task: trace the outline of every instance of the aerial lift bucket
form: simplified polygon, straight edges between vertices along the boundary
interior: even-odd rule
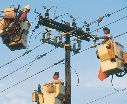
[[[8,46],[11,51],[23,49],[26,49],[27,45],[27,39],[29,31],[29,29],[31,25],[28,21],[21,21],[20,25],[21,29],[20,31],[21,35],[20,33],[21,37],[20,36],[17,40],[17,37],[13,42],[12,40]],[[14,34],[15,36],[17,35],[15,34]],[[20,38],[21,38],[21,39],[20,40]]]
[[[123,55],[124,63],[127,64],[127,52],[125,53],[123,53]]]
[[[6,20],[2,19],[0,21],[0,36],[1,38],[4,33],[3,29],[5,26],[5,21]]]

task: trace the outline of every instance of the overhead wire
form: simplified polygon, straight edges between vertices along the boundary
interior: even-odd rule
[[[37,46],[32,49],[28,50],[21,55],[12,60],[1,66],[0,67],[0,68],[4,68],[3,67],[10,64],[16,60],[26,55],[27,54],[28,54],[42,45],[44,43],[41,44]]]
[[[86,104],[89,104],[104,98],[112,95],[118,92],[125,91],[127,88],[127,87],[121,90],[118,90],[114,88],[116,91],[116,92],[109,94],[105,96],[92,101]],[[98,29],[101,29],[109,25],[119,21],[125,18],[126,17],[127,17],[127,16],[124,17],[119,18],[121,19],[117,19],[117,20],[106,25],[91,32],[98,31]],[[115,38],[116,38],[125,34],[127,34],[127,32],[123,33],[114,37]],[[117,11],[110,14],[110,15],[120,11],[126,8],[127,8],[127,7],[125,7]],[[81,51],[80,52],[80,53],[91,48],[93,48],[93,46],[90,47]],[[95,21],[90,23],[90,24],[97,23],[98,20]],[[96,46],[101,44],[103,43],[99,43],[97,44],[96,45]],[[76,54],[71,55],[74,56]],[[112,80],[111,81],[112,83]]]
[[[35,47],[36,47],[30,50],[29,50],[22,54],[22,55],[1,66],[0,66],[1,69],[3,67],[11,63],[14,61],[31,52],[35,49],[42,45],[43,43],[40,45]],[[104,26],[99,28],[98,29],[94,30],[91,33],[95,31],[98,31],[99,29],[101,29],[109,25],[111,25],[111,24],[119,21],[125,18],[125,17],[122,17],[122,18],[116,20],[117,21],[112,22]],[[121,35],[124,35],[125,33],[121,34],[119,36],[115,36],[114,38],[121,36]],[[126,16],[127,17],[127,16]]]
[[[104,15],[104,17],[109,17],[111,15],[115,14],[114,14],[119,12],[127,8],[127,7],[124,7],[114,12],[110,13]],[[92,22],[88,23],[90,25],[94,24],[94,23],[98,23],[98,19]],[[102,16],[103,17],[103,16]],[[103,19],[103,18],[102,19]]]
[[[44,69],[34,74],[29,77],[28,77],[25,79],[20,81],[15,84],[11,85],[13,86],[8,87],[1,91],[0,92],[1,93],[19,84],[37,75],[45,71],[45,70],[50,69],[50,68],[63,62],[65,59],[63,59],[59,61]],[[90,48],[94,46],[90,46],[90,47],[83,50],[78,53],[81,53],[87,50],[92,49]],[[74,54],[69,57],[71,57],[77,54]],[[102,43],[97,43],[100,45]],[[127,33],[127,32],[126,31],[126,33]],[[121,35],[120,34],[120,36],[121,36]],[[125,89],[126,89],[126,88],[125,87]],[[109,95],[108,94],[108,96],[109,96]],[[92,102],[93,102],[93,101],[92,100]],[[90,103],[91,103],[91,102],[90,101]],[[88,104],[89,104],[89,103],[88,102]]]
[[[98,29],[103,29],[103,28],[108,26],[121,20],[127,17],[127,16],[124,16],[120,18],[112,22],[111,22],[104,26],[96,29],[90,32],[94,32],[100,30]]]
[[[48,67],[34,74],[29,77],[25,78],[25,79],[20,81],[15,84],[14,84],[11,86],[1,91],[0,92],[1,93],[17,85],[33,77],[41,73],[42,72],[43,72],[48,69],[49,69],[54,66],[58,64],[60,63],[58,62],[63,62],[64,60],[60,61],[57,62],[59,63],[55,63]]]
[[[77,87],[78,85],[79,87],[79,76],[76,70],[77,69],[75,69],[71,66],[70,65],[71,69],[73,69],[78,79]]]
[[[90,104],[102,99],[103,99],[112,95],[116,94],[116,93],[125,91],[127,88],[127,87],[121,90],[118,90],[114,92],[104,96],[91,101],[85,104]]]
[[[19,58],[31,52],[32,50],[27,51],[24,53],[22,55],[3,65],[0,68],[4,67],[5,66],[13,62],[13,61],[17,60]],[[91,33],[95,31],[98,31],[98,29],[101,29],[104,28],[106,26],[110,25],[110,24],[114,23],[126,17],[122,17],[122,18],[118,19],[115,21],[110,23],[102,27],[98,28],[98,29],[94,30]],[[117,11],[120,11],[126,8],[125,6],[123,9]],[[111,13],[111,14],[114,14],[115,12]],[[33,50],[39,46],[35,47]],[[123,34],[121,34],[122,36]],[[126,16],[127,17],[127,16]],[[39,45],[40,46],[40,45]]]
[[[56,49],[57,49],[57,47],[51,50],[46,53],[42,54],[44,55],[39,55],[35,58],[34,62],[33,60],[32,62],[29,66],[25,72],[26,73],[34,63],[35,61],[41,59],[42,58]]]
[[[28,79],[52,67],[55,65],[59,64],[59,63],[63,62],[65,59],[62,59],[61,61],[58,61],[58,63],[55,63],[54,64],[43,70],[42,70],[37,73],[11,86],[11,87],[9,87],[4,90],[1,91],[0,93],[1,93],[7,90],[7,89],[10,89],[11,87],[13,87],[19,84],[20,83],[27,80]],[[125,18],[125,17],[123,17],[113,22],[106,25],[107,26],[120,20],[122,20],[123,18]],[[92,46],[79,52],[80,53],[91,48]],[[121,34],[119,36],[117,36],[114,38],[121,36],[121,35],[124,35],[125,33]],[[77,54],[73,54],[71,57]],[[98,30],[95,30],[91,32],[93,32]],[[98,29],[104,28],[102,27]],[[114,14],[114,13],[113,14]],[[127,17],[127,16],[126,17]],[[126,33],[127,33],[127,32]],[[1,67],[0,68],[1,68]]]
[[[121,18],[116,20],[116,21],[110,23],[102,27],[96,29],[90,32],[91,33],[95,31],[99,31],[98,30],[103,28],[114,23],[119,21],[125,18],[126,17],[127,17],[126,15],[125,17],[121,17]],[[127,7],[125,7],[115,12],[111,13],[112,14],[113,14],[122,10],[126,8],[127,8]],[[69,14],[67,13],[63,15]],[[41,33],[40,31],[39,35]],[[62,16],[61,14],[60,16]],[[121,35],[123,35],[122,33]],[[55,19],[56,19],[56,18],[55,17]],[[32,35],[31,34],[31,36],[32,36]],[[115,37],[114,36],[114,38],[115,38]]]
[[[1,80],[13,74],[19,70],[23,68],[28,65],[30,65],[29,68],[32,64],[33,66],[33,64],[36,60],[40,59],[48,54],[56,49],[55,47],[54,49],[53,49],[48,52],[41,55],[37,55],[36,58],[27,64],[24,65],[17,69],[6,75],[1,78],[0,79]],[[28,67],[27,70],[26,69],[25,74],[29,69]]]
[[[119,91],[119,90],[114,87],[113,82],[113,75],[110,76],[112,76],[111,80],[111,84],[114,89],[114,90]]]
[[[70,64],[70,68],[74,70],[75,73],[78,80],[77,83],[78,81],[77,86],[79,86],[79,76],[75,68],[73,68]],[[61,63],[64,64],[66,63]]]
[[[10,64],[16,60],[26,55],[27,54],[28,54],[34,50],[39,47],[43,44],[45,43],[41,43],[41,44],[37,46],[32,49],[28,50],[26,48],[26,51],[21,55],[12,60],[1,66],[0,67],[0,68],[4,68],[3,67]],[[39,32],[39,34],[40,34],[40,33]]]

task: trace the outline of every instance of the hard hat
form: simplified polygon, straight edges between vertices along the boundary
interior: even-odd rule
[[[108,27],[104,27],[103,30],[108,30],[110,33],[110,29]]]
[[[109,30],[108,27],[104,27],[103,30]]]
[[[59,72],[55,72],[54,75],[58,75],[59,77]]]
[[[27,6],[23,7],[29,10],[31,9],[29,5],[25,5]]]

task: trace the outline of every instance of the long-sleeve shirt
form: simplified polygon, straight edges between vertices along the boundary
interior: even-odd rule
[[[27,21],[27,12],[23,12],[20,17],[19,20],[23,20]]]

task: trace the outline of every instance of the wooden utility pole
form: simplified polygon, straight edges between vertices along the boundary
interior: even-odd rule
[[[39,14],[40,16],[39,15],[39,20],[37,26],[35,26],[35,29],[40,27],[38,26],[41,25],[54,29],[58,30],[56,31],[61,31],[65,33],[66,34],[65,38],[66,36],[66,41],[64,42],[58,43],[54,41],[45,41],[45,39],[43,39],[44,41],[45,42],[53,45],[57,47],[65,48],[65,104],[71,104],[71,77],[70,62],[70,51],[73,51],[74,53],[78,53],[81,47],[80,48],[80,44],[78,44],[79,46],[79,48],[77,49],[74,48],[74,50],[70,45],[70,38],[71,36],[75,36],[77,38],[81,37],[80,38],[80,39],[88,41],[90,40],[89,37],[89,35],[80,28],[75,28],[73,25],[71,28],[70,23],[67,22],[64,24],[58,22],[53,19],[48,18],[50,17],[43,18],[43,16]]]
[[[71,76],[70,63],[70,34],[66,34],[66,38],[65,47],[65,104],[71,104]]]

